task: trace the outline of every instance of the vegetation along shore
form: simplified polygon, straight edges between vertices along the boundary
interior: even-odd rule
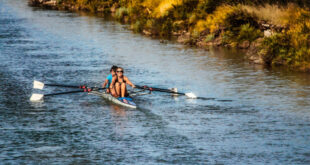
[[[267,65],[270,66],[283,65],[293,70],[310,72],[310,1],[306,0],[29,0],[30,5],[43,7],[60,10],[81,10],[96,13],[102,13],[111,14],[118,20],[130,24],[132,30],[151,36],[178,36],[177,42],[207,48],[211,46],[219,46],[244,49],[247,50],[247,58],[254,63]]]

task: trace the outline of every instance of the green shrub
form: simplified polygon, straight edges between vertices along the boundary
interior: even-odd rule
[[[132,30],[135,32],[142,32],[143,28],[143,24],[139,21],[136,21],[135,23],[131,25]]]
[[[154,28],[155,22],[155,20],[153,19],[148,19],[146,22],[146,23],[145,27],[149,29],[150,29]]]
[[[174,21],[172,25],[172,30],[175,31],[184,30],[186,28],[185,21],[181,20],[179,21]]]
[[[188,22],[188,23],[192,25],[196,24],[197,20],[198,22],[198,17],[196,13],[192,13],[187,17],[189,17]]]
[[[209,14],[213,12],[223,1],[224,0],[203,0],[198,4],[197,8],[199,8],[197,9],[201,11]]]
[[[262,52],[261,50],[263,56],[264,62],[269,65],[276,64],[289,64],[291,63],[293,59],[292,55],[294,50],[291,48],[290,43],[290,36],[285,34],[281,34],[279,33],[264,39],[262,46]]]
[[[250,26],[249,22],[248,24],[241,25],[239,32],[236,38],[238,42],[241,42],[247,40],[251,42],[255,40],[261,36],[262,36],[262,32],[258,29],[253,28],[255,27]]]
[[[128,10],[129,9],[125,7],[121,7],[117,9],[115,15],[116,18],[120,20],[124,18],[125,15],[126,17],[129,13]]]
[[[214,34],[211,34],[207,35],[204,41],[207,42],[213,41],[215,39],[215,35]]]
[[[237,5],[233,12],[229,13],[227,17],[226,16],[225,24],[225,28],[226,26],[229,30],[236,31],[234,30],[239,30],[239,27],[243,25],[248,24],[253,27],[256,28],[258,28],[259,27],[258,20],[257,16],[248,12],[245,10],[241,9],[241,7]]]
[[[164,21],[161,26],[161,30],[160,35],[165,36],[170,35],[172,31],[173,27],[172,20],[169,18],[168,18],[165,20]]]
[[[225,31],[222,35],[222,43],[225,44],[229,44],[233,42],[235,34],[231,31],[229,30]]]

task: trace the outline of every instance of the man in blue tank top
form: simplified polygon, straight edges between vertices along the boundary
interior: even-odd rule
[[[103,89],[105,86],[107,90],[106,91],[107,93],[111,93],[111,95],[115,97],[116,95],[117,97],[115,90],[114,85],[111,85],[113,77],[117,76],[116,75],[116,70],[118,67],[113,65],[110,70],[110,74],[107,76],[105,81],[103,85],[102,84]]]

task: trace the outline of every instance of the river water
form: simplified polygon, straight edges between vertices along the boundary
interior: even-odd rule
[[[0,0],[0,157],[0,164],[142,164],[310,164],[310,74],[285,71],[281,68],[269,70],[263,67],[250,64],[243,60],[241,52],[230,50],[216,49],[208,51],[188,47],[169,41],[162,43],[157,40],[132,33],[127,26],[111,20],[79,13],[45,10],[29,7],[26,0]],[[71,90],[47,87],[42,91],[32,89],[33,79],[51,83],[101,85],[112,64],[122,66],[125,70],[125,74],[136,84],[167,88],[175,87],[184,92],[194,92],[196,95],[216,99],[195,100],[184,97],[175,97],[162,93],[136,97],[137,109],[129,109],[107,102],[101,98],[83,93],[56,96],[45,98],[43,102],[33,103],[28,100],[32,93],[50,93]]]

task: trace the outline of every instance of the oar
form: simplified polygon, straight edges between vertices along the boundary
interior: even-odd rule
[[[175,94],[184,95],[190,98],[194,99],[198,98],[195,94],[191,92],[189,93],[176,92],[172,90],[168,89],[165,89],[153,87],[144,86],[136,85],[135,84],[136,88],[141,89],[143,89],[151,91],[156,91],[160,92],[169,93]]]
[[[58,93],[46,94],[32,94],[31,98],[30,96],[30,101],[39,101],[43,99],[43,97],[48,96],[60,95],[65,94],[75,93],[84,92],[88,92],[102,90],[106,88],[89,87],[85,86],[86,85],[80,86],[67,85],[59,84],[45,84],[39,81],[34,80],[33,88],[38,89],[43,89],[45,85],[46,86],[64,87],[67,88],[79,88],[82,90],[72,91],[62,92]]]
[[[46,84],[42,82],[34,80],[33,84],[33,88],[38,89],[43,89],[45,85],[46,86],[50,86],[59,87],[74,88],[86,89],[87,87],[85,85],[79,86],[70,85],[58,84]]]
[[[188,93],[177,92],[170,89],[166,89],[154,87],[149,87],[145,85],[144,86],[136,85],[135,84],[136,88],[141,89],[152,91],[154,91],[168,93],[176,94],[180,95],[184,95],[192,99],[196,99],[209,100],[216,100],[216,99],[217,98],[213,98],[199,97],[197,96],[193,93],[192,92]],[[217,100],[217,101],[229,102],[233,100]]]
[[[30,96],[30,101],[39,101],[43,99],[43,97],[50,96],[59,95],[66,94],[75,93],[84,92],[84,90],[77,90],[79,91],[74,91],[62,92],[58,93],[46,94],[32,94],[31,98]]]
[[[73,91],[62,92],[49,94],[32,94],[31,98],[30,96],[30,101],[39,101],[43,99],[43,97],[50,96],[58,95],[67,94],[75,93],[84,92],[88,92],[102,90],[106,88],[97,88],[93,87],[91,88],[87,88],[79,90]]]

